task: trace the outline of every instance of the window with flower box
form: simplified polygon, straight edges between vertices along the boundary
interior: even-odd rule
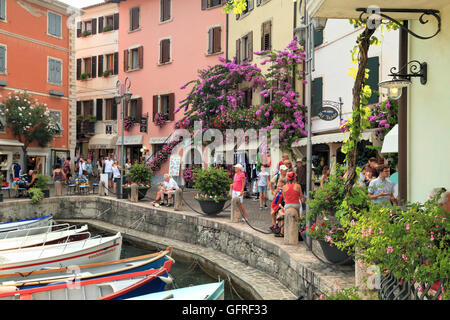
[[[169,93],[171,94],[167,94],[157,95],[153,96],[153,120],[154,120],[157,113],[161,114],[162,115],[167,114],[168,119],[166,120],[173,121],[175,118],[174,112],[175,104],[175,94],[173,93]]]

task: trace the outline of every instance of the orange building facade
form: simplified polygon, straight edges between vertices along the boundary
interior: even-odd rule
[[[0,0],[0,108],[2,102],[8,95],[25,91],[40,102],[46,104],[52,116],[56,119],[59,126],[60,132],[46,148],[40,148],[36,145],[31,145],[27,151],[26,160],[21,148],[22,144],[11,133],[4,118],[0,118],[0,169],[8,178],[12,164],[17,163],[23,167],[26,163],[29,169],[35,169],[44,174],[50,175],[56,163],[64,161],[69,156],[73,157],[76,140],[75,60],[74,53],[74,40],[75,30],[71,26],[71,20],[77,10],[58,1],[42,0],[24,0],[20,1]]]

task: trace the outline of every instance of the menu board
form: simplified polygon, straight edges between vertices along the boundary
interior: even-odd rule
[[[170,157],[169,168],[169,174],[171,177],[175,177],[179,176],[180,172],[181,157],[178,155],[173,155]]]

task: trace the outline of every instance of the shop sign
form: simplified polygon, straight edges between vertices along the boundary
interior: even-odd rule
[[[342,104],[343,104],[341,99],[340,97],[339,102],[336,102],[327,100],[323,101],[323,103],[322,107],[319,111],[318,115],[320,119],[327,121],[331,121],[335,119],[342,114]]]
[[[142,115],[141,119],[140,120],[140,132],[143,133],[147,133],[148,123],[148,112],[146,115]]]

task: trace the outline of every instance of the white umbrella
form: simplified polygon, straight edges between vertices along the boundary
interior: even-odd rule
[[[398,153],[398,124],[396,124],[386,135],[384,138],[383,144],[382,146],[381,153]]]

